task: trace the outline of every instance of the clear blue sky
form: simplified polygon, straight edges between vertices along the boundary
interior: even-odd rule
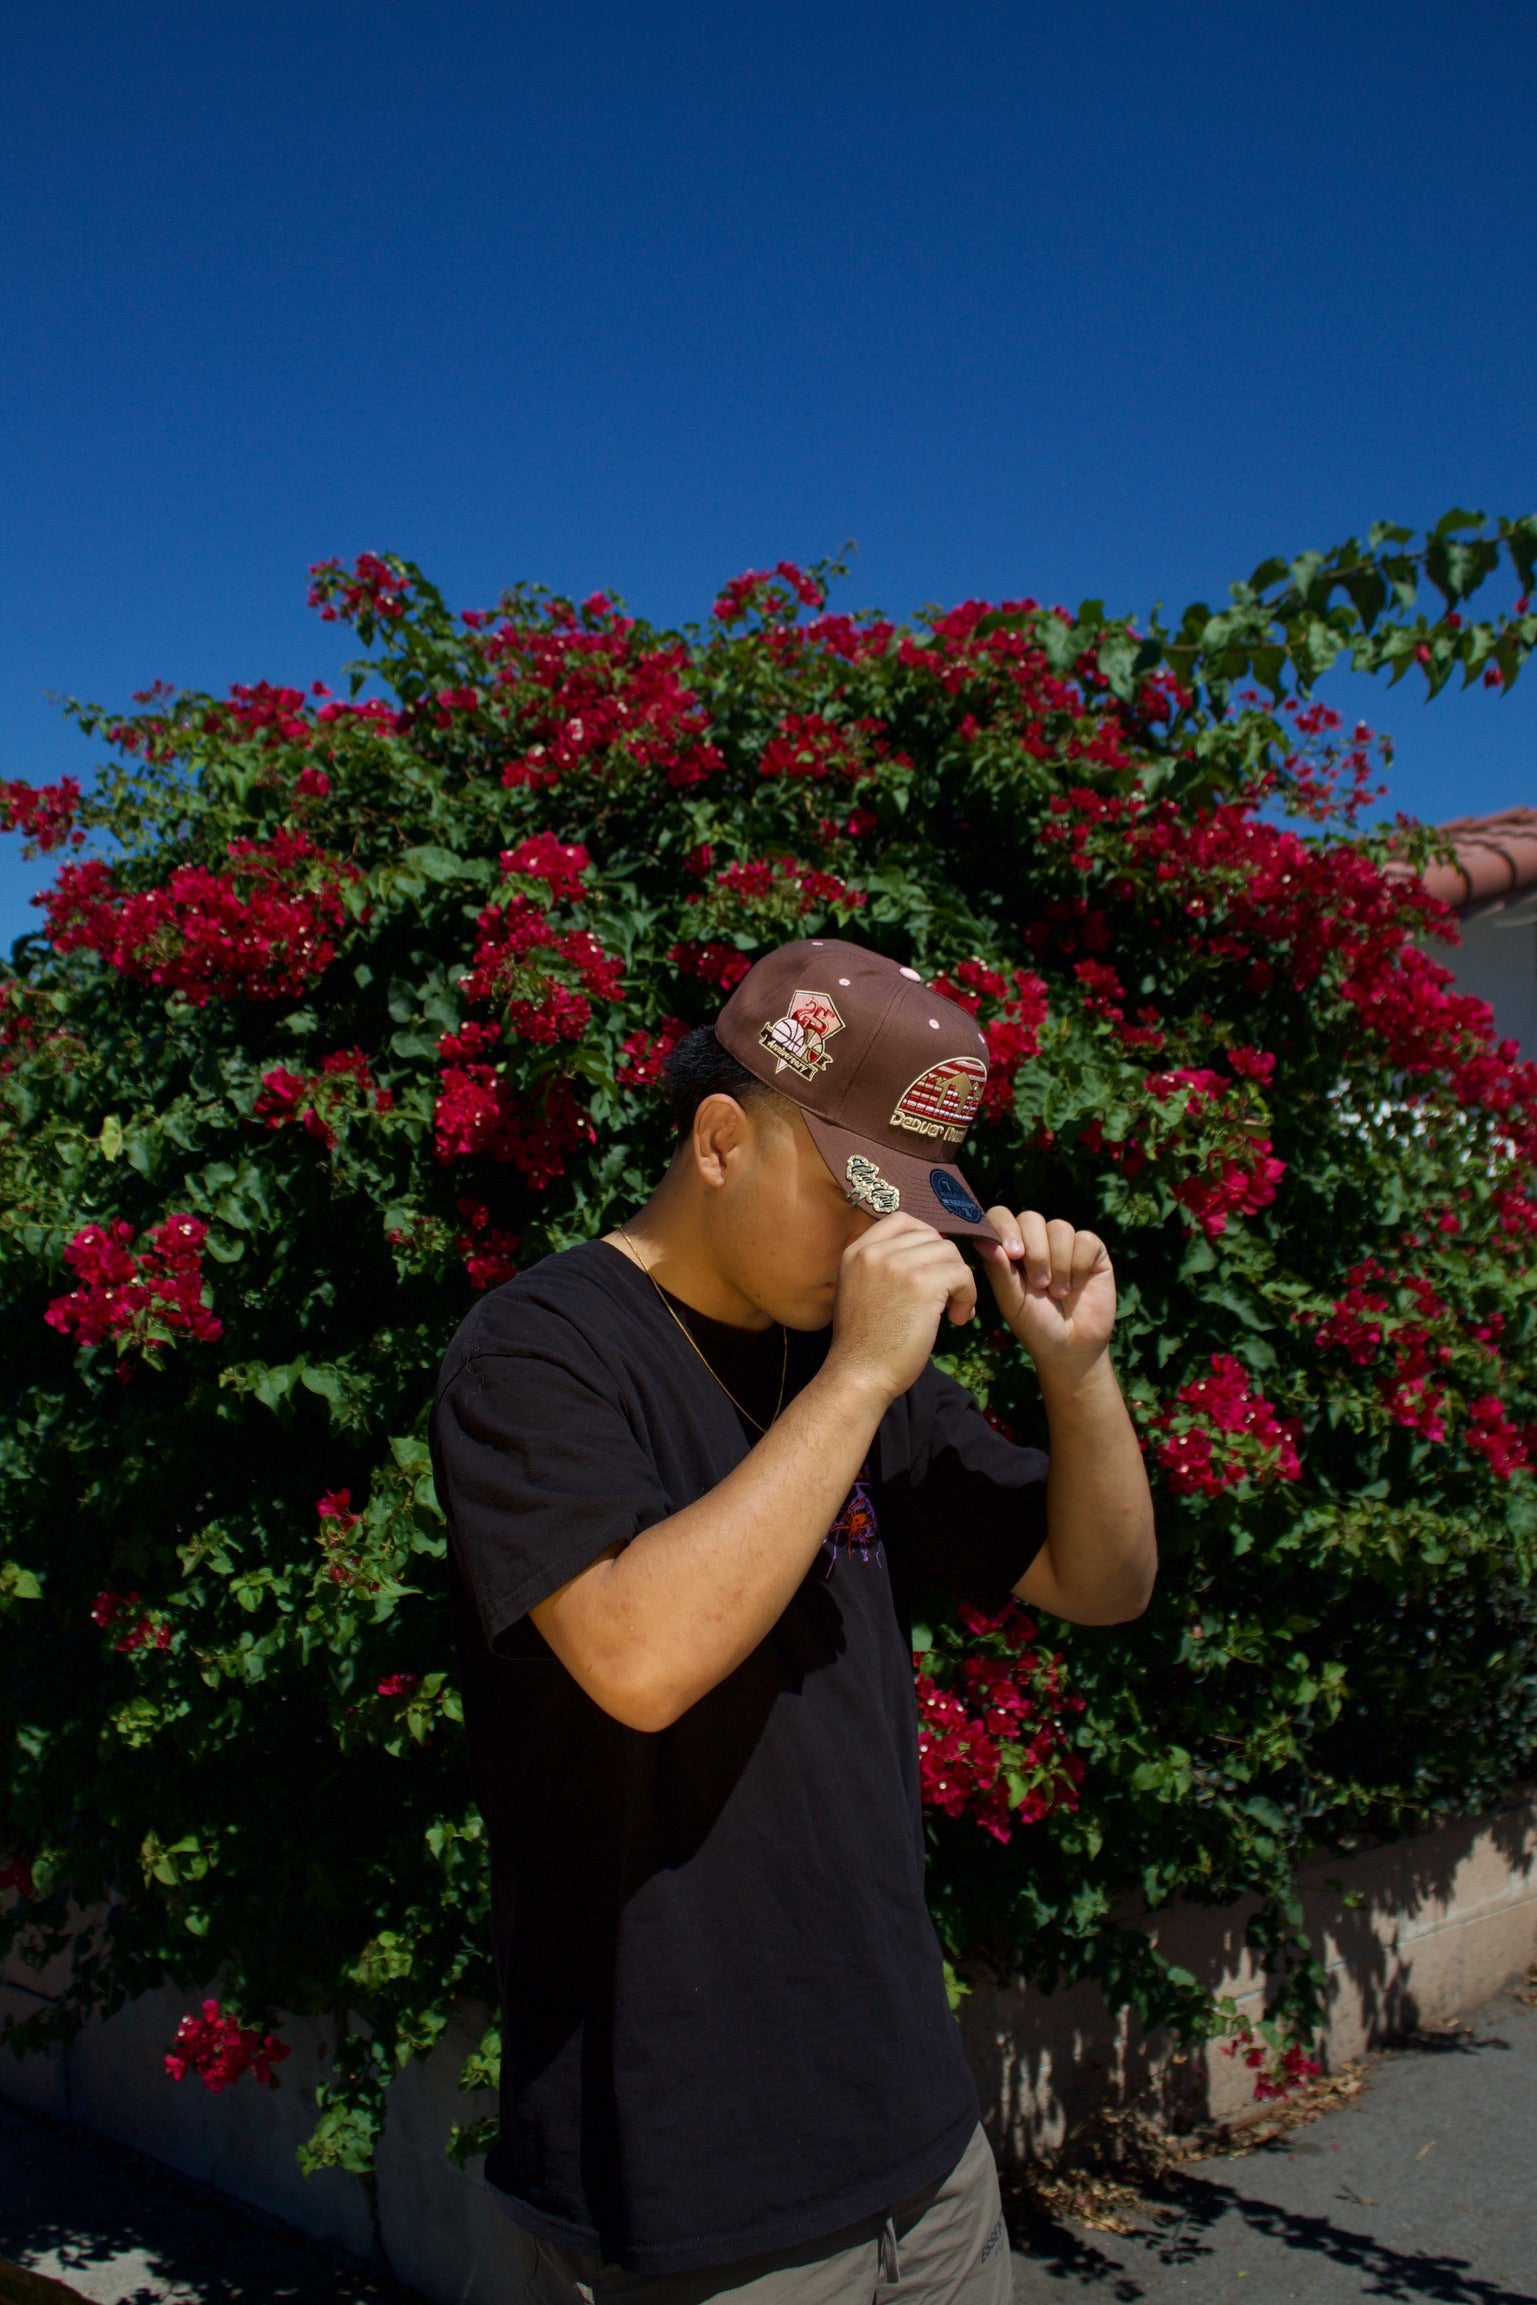
[[[490,0],[91,4],[8,10],[0,399],[4,510],[0,773],[42,780],[89,767],[93,750],[58,720],[49,692],[118,703],[157,676],[194,686],[330,676],[345,649],[302,605],[309,562],[373,547],[412,555],[464,606],[523,576],[582,593],[602,585],[661,620],[703,615],[719,581],[745,566],[859,544],[847,606],[1027,592],[1133,610],[1214,597],[1267,554],[1329,544],[1380,516],[1420,525],[1455,503],[1512,514],[1537,509],[1537,18],[1527,1],[1331,0],[921,6],[902,0],[537,8]],[[1431,818],[1537,801],[1537,670],[1505,701],[1373,693],[1363,708],[1400,743],[1392,801]],[[0,938],[29,924],[12,840],[0,850]]]

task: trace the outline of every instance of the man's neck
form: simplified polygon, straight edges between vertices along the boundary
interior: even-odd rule
[[[773,1325],[770,1317],[738,1290],[720,1268],[690,1195],[669,1174],[634,1220],[605,1236],[609,1244],[645,1267],[657,1284],[689,1309],[729,1327],[762,1332]]]

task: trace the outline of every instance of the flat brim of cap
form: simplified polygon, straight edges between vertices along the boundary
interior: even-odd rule
[[[873,1214],[904,1212],[915,1216],[949,1238],[970,1238],[997,1243],[998,1235],[986,1219],[981,1205],[957,1167],[921,1156],[891,1151],[887,1145],[831,1123],[801,1106],[800,1111],[812,1138],[838,1184],[859,1205]],[[890,1210],[880,1205],[892,1189],[899,1197]],[[865,1164],[851,1170],[850,1163]]]

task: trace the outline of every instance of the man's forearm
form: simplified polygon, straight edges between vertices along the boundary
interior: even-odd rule
[[[1050,1432],[1051,1463],[1047,1489],[1048,1542],[1016,1590],[1022,1599],[1072,1621],[1091,1624],[1118,1623],[1141,1613],[1151,1594],[1157,1564],[1153,1512],[1140,1446],[1108,1357],[1103,1355],[1081,1379],[1057,1378],[1048,1367],[1039,1372]]]
[[[800,1392],[738,1468],[699,1501],[648,1529],[532,1610],[534,1623],[594,1700],[628,1726],[652,1732],[667,1727],[746,1658],[777,1622],[799,1586],[856,1478],[888,1402],[862,1373],[830,1363]]]
[[[591,1565],[530,1612],[558,1658],[593,1700],[631,1728],[663,1730],[743,1662],[778,1620],[805,1576],[856,1477],[888,1405],[914,1383],[930,1356],[940,1318],[968,1319],[975,1307],[975,1284],[954,1245],[911,1216],[895,1211],[850,1241],[840,1260],[832,1346],[820,1372],[793,1400],[741,1465],[706,1495]]]

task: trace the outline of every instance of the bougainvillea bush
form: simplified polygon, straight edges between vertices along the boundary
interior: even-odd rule
[[[1315,699],[1329,664],[1508,687],[1536,639],[1537,524],[1451,516],[1425,539],[1394,529],[1258,572],[1222,608],[1142,631],[1100,609],[972,602],[901,625],[828,608],[825,571],[744,575],[683,634],[529,590],[455,614],[410,563],[371,556],[314,572],[313,603],[366,651],[346,694],[248,685],[221,699],[156,688],[124,719],[79,715],[113,750],[93,783],[0,787],[5,820],[61,865],[0,992],[0,1223],[6,1927],[37,1958],[88,1916],[64,2002],[18,2029],[21,2046],[171,1977],[188,1997],[167,2065],[188,2086],[282,2084],[281,2012],[336,2012],[344,2034],[307,2159],[366,2168],[390,2072],[434,2042],[456,1995],[488,1995],[486,1849],[467,1793],[424,1421],[437,1361],[476,1292],[633,1211],[669,1152],[656,1083],[665,1050],[779,940],[849,933],[918,968],[984,1024],[993,1068],[967,1169],[989,1192],[1102,1230],[1123,1283],[1118,1355],[1158,1496],[1164,1570],[1145,1618],[1103,1631],[927,1606],[915,1661],[934,1909],[951,1961],[1083,1976],[1196,2034],[1222,2018],[1128,1926],[1139,1904],[1254,1893],[1276,1988],[1266,2087],[1301,2069],[1318,1984],[1291,1888],[1300,1857],[1497,1801],[1537,1748],[1533,1312],[1537,1079],[1431,954],[1455,928],[1415,878],[1429,835],[1361,827],[1380,754]],[[1028,1366],[984,1320],[952,1364],[1021,1439],[1044,1437]]]

